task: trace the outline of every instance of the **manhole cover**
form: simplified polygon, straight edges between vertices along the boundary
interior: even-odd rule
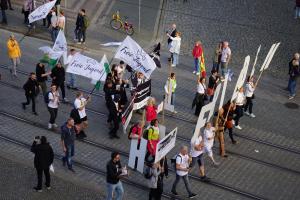
[[[288,108],[291,109],[298,109],[299,107],[299,105],[295,103],[288,102],[288,103],[283,104]]]

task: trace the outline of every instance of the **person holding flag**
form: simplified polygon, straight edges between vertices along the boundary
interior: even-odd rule
[[[198,40],[195,44],[195,45],[193,49],[192,54],[194,59],[195,67],[193,73],[194,75],[196,72],[196,75],[200,75],[200,68],[199,64],[200,64],[201,57],[203,54],[203,50],[201,44],[200,40],[199,42]]]

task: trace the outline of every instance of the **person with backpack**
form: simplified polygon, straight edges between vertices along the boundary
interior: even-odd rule
[[[179,194],[176,192],[176,188],[180,180],[183,179],[186,189],[189,195],[188,196],[189,198],[193,198],[197,196],[197,194],[194,194],[191,190],[190,181],[189,183],[188,175],[190,168],[189,168],[191,160],[188,154],[188,147],[186,146],[182,146],[180,149],[180,153],[176,155],[175,161],[176,177],[176,178],[173,184],[171,192],[171,193],[176,196]]]
[[[146,162],[153,163],[155,158],[156,151],[157,145],[159,141],[159,124],[158,119],[153,119],[150,124],[150,126],[149,128],[145,130],[144,136],[148,141],[147,145]],[[151,155],[151,160],[150,158]]]
[[[55,122],[57,115],[59,103],[59,91],[58,93],[56,85],[52,84],[51,87],[51,91],[47,92],[45,98],[45,103],[47,103],[48,110],[50,114],[50,119],[48,125],[48,129],[52,129],[52,127],[57,128],[58,126]]]
[[[34,115],[38,115],[36,111],[35,104],[35,100],[37,93],[37,92],[39,88],[38,82],[36,80],[36,75],[33,71],[32,73],[31,71],[29,79],[27,81],[23,86],[24,91],[25,89],[25,93],[26,99],[27,101],[22,103],[22,107],[25,111],[27,105],[31,104],[30,103],[31,100],[32,104],[32,112]]]

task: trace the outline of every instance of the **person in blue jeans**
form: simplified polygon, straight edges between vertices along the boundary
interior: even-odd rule
[[[126,173],[124,169],[125,168],[122,168],[120,160],[120,154],[117,152],[113,152],[111,155],[111,159],[107,164],[106,166],[107,172],[106,178],[107,182],[107,195],[106,200],[111,200],[113,199],[113,195],[114,193],[115,200],[122,200],[124,191],[122,184],[121,180],[120,182],[120,178],[123,174],[125,175]]]
[[[289,75],[290,75],[288,86],[289,94],[289,99],[293,99],[295,97],[296,93],[296,86],[297,78],[298,78],[300,73],[299,68],[299,60],[296,60],[296,59],[292,61],[289,71]]]
[[[74,143],[76,134],[74,124],[74,119],[70,118],[69,118],[65,124],[61,127],[61,142],[64,154],[64,157],[62,158],[63,164],[63,166],[65,166],[67,162],[68,169],[73,172],[75,172],[72,165],[72,158],[74,155]]]

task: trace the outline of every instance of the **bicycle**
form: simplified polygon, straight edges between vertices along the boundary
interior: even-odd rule
[[[118,11],[112,15],[112,20],[110,21],[110,25],[114,30],[118,30],[122,28],[123,28],[124,31],[129,35],[133,35],[134,33],[134,31],[133,24],[128,22],[127,19],[127,17],[124,17],[124,21],[122,20],[120,16],[119,11]]]

